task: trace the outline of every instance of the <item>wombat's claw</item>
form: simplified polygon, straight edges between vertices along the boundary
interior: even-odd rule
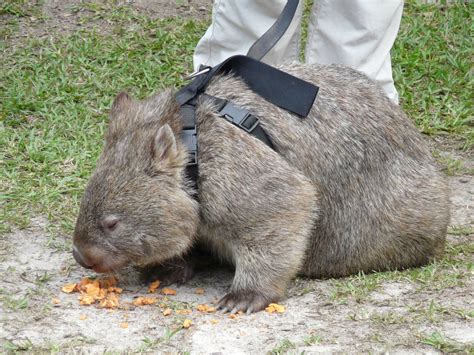
[[[231,315],[237,313],[240,311],[246,312],[248,314],[259,311],[265,308],[272,300],[265,296],[261,294],[253,292],[241,292],[232,292],[223,297],[218,303],[217,308],[221,310],[222,313],[226,313],[230,311]]]

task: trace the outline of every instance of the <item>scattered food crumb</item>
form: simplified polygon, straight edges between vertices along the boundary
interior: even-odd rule
[[[191,314],[192,312],[192,310],[188,309],[182,309],[174,311],[178,314],[184,315],[185,314]]]
[[[237,318],[237,315],[235,314],[230,314],[228,318],[233,319]]]
[[[75,283],[71,284],[67,284],[63,286],[61,290],[63,291],[61,292],[67,293],[71,293],[75,291],[77,284]]]
[[[124,329],[128,328],[128,322],[122,322],[121,324],[120,322],[120,327]]]
[[[119,294],[123,292],[123,289],[118,287],[112,286],[114,287],[109,287],[107,288],[107,292],[114,292]]]
[[[82,313],[79,317],[80,320],[84,320],[87,319],[87,316],[83,314]]]
[[[196,288],[195,293],[195,294],[202,295],[206,292],[205,291],[203,288]]]
[[[137,297],[133,302],[133,304],[137,306],[150,305],[157,303],[157,299],[152,297]]]
[[[172,311],[170,308],[168,308],[166,309],[161,313],[165,316],[167,316],[171,315]]]
[[[61,301],[57,298],[53,298],[52,301],[53,304],[57,305],[61,303]]]
[[[163,288],[161,291],[162,294],[165,295],[176,295],[176,290],[169,288]]]
[[[161,280],[157,280],[153,281],[149,286],[148,291],[150,293],[155,293],[157,288],[159,287],[161,282],[159,281]]]
[[[216,308],[211,306],[209,306],[206,304],[199,304],[196,308],[198,311],[203,312],[210,313],[214,313],[216,310]]]
[[[220,321],[216,319],[212,319],[210,320],[211,324],[215,324],[214,325],[219,323]]]
[[[264,309],[269,313],[275,313],[273,312],[280,313],[284,313],[285,311],[285,306],[274,303],[270,303],[269,306]]]
[[[187,328],[186,329],[190,327],[192,325],[192,321],[189,319],[185,319],[183,323],[183,328]]]
[[[79,301],[80,305],[90,305],[94,303],[95,303],[95,301],[94,297],[86,294],[81,294],[83,295],[79,296]]]

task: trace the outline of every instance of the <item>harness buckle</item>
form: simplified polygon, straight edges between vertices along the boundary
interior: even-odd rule
[[[213,67],[207,66],[203,66],[201,65],[199,69],[186,76],[185,79],[186,80],[192,79],[202,74],[209,72],[212,68]]]
[[[258,126],[259,122],[258,118],[251,114],[249,111],[234,105],[230,102],[226,102],[226,104],[219,110],[218,114],[226,119],[230,122],[236,125],[245,131],[250,133]]]

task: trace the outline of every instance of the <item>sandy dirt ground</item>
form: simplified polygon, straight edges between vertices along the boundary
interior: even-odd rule
[[[124,288],[121,298],[121,307],[111,310],[79,305],[77,293],[69,294],[61,292],[62,286],[94,274],[77,265],[71,255],[71,235],[52,236],[50,223],[44,217],[38,216],[27,229],[14,231],[0,239],[0,349],[39,351],[130,352],[141,351],[180,353],[273,353],[352,352],[436,353],[440,351],[473,351],[474,341],[474,280],[472,267],[460,270],[443,270],[441,276],[433,269],[433,284],[443,284],[438,288],[426,284],[426,278],[415,279],[404,275],[392,276],[372,282],[363,278],[347,280],[294,280],[288,291],[288,298],[281,303],[287,308],[283,314],[258,313],[249,316],[239,315],[233,320],[227,314],[198,312],[197,304],[211,304],[225,293],[232,281],[232,271],[212,268],[198,273],[189,284],[178,287],[172,286],[178,293],[174,296],[153,295],[160,299],[157,305],[136,307],[131,303],[136,296],[149,296],[146,285],[136,283],[130,273],[120,279],[120,286]],[[46,36],[49,31],[74,31],[82,26],[80,22],[81,13],[72,10],[80,1],[45,1],[44,11],[49,17],[43,30],[20,25],[19,36]],[[473,228],[474,219],[474,177],[466,175],[450,176],[452,191],[452,226]],[[178,14],[184,16],[209,16],[209,1],[137,1],[129,3],[158,18]],[[474,234],[448,235],[450,246],[468,245],[474,243]],[[466,156],[461,158],[465,166],[473,166],[473,160]],[[187,330],[182,327],[184,319],[190,319],[193,323]],[[472,259],[472,254],[460,254],[456,258]],[[166,308],[172,309],[171,315],[166,316],[161,312]],[[191,310],[190,314],[178,314],[183,309]],[[196,294],[197,287],[205,290],[204,294]]]

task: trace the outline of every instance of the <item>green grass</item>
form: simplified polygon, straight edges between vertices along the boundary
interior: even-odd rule
[[[439,332],[433,332],[432,334],[423,338],[421,342],[445,353],[455,353],[460,352],[468,354],[472,354],[474,350],[473,345],[461,344],[448,339],[442,334]]]
[[[46,214],[50,220],[60,222],[64,230],[71,232],[80,196],[102,146],[102,138],[107,120],[107,113],[114,96],[121,90],[126,89],[135,96],[142,98],[162,88],[180,84],[185,73],[189,72],[192,52],[200,35],[205,29],[205,24],[201,22],[172,19],[152,22],[141,17],[140,26],[134,31],[128,31],[119,35],[103,36],[95,31],[80,32],[67,37],[41,41],[29,40],[24,47],[4,52],[4,59],[0,65],[0,143],[2,147],[2,178],[0,183],[2,207],[1,225],[5,233],[13,224],[22,227],[27,226],[29,217],[38,213]]]
[[[401,97],[401,105],[411,118],[412,117],[423,132],[429,134],[450,134],[461,138],[465,149],[472,148],[474,143],[473,114],[474,90],[474,80],[472,62],[472,14],[474,10],[474,3],[460,3],[450,6],[421,5],[408,2],[405,6],[401,27],[392,52],[393,69],[395,82]]]
[[[0,235],[10,231],[13,226],[22,228],[28,226],[31,217],[39,214],[46,215],[55,227],[65,233],[71,233],[80,197],[102,147],[102,137],[106,126],[108,110],[115,95],[124,88],[140,99],[166,87],[181,85],[183,75],[191,70],[192,55],[195,45],[207,27],[207,20],[179,19],[151,20],[144,15],[125,6],[114,6],[111,2],[82,4],[72,10],[88,14],[80,16],[87,29],[67,35],[53,32],[49,38],[39,40],[29,37],[14,40],[15,46],[9,45],[11,31],[2,32],[5,40],[0,43],[0,144],[2,148],[0,158],[1,171],[0,190]],[[474,8],[473,4],[439,8],[435,6],[409,4],[406,7],[402,27],[393,52],[394,71],[403,106],[423,132],[431,134],[449,134],[461,137],[465,149],[473,144],[473,134],[469,120],[472,115],[472,73],[470,69],[470,41],[469,14]],[[37,4],[21,0],[9,0],[0,7],[1,14],[12,17],[30,16],[39,10]],[[114,23],[106,29],[86,26],[99,19]],[[451,170],[459,170],[458,163],[452,163]]]
[[[296,349],[296,344],[289,340],[290,339],[285,338],[278,343],[276,347],[272,349],[269,353],[272,355],[278,355],[285,354],[292,350]]]

